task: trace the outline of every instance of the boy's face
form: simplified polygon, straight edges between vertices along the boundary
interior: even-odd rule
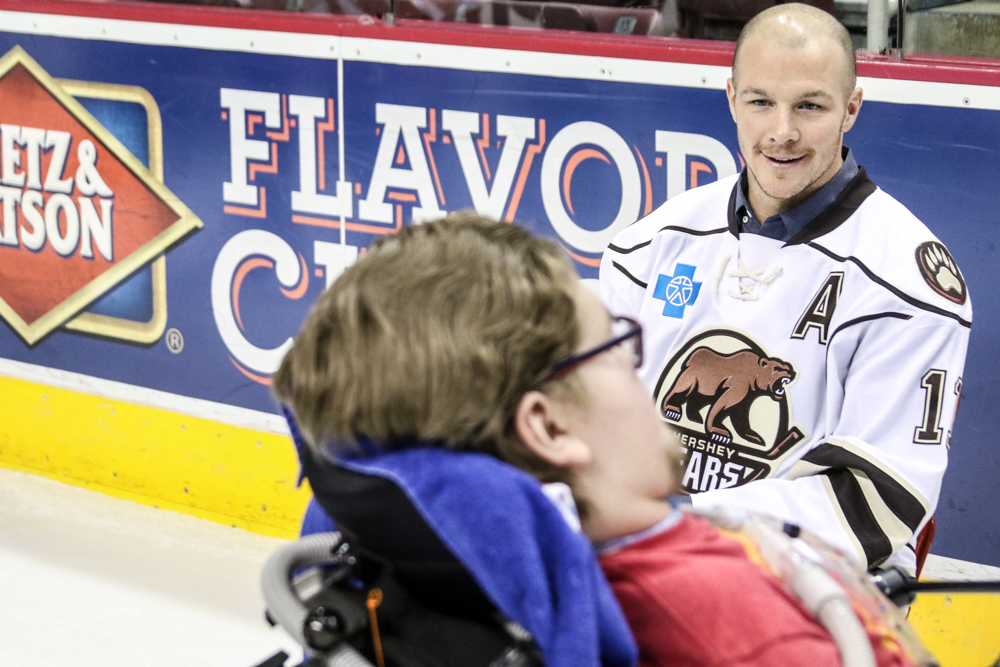
[[[566,430],[590,449],[589,462],[574,467],[574,475],[586,488],[595,485],[626,495],[633,495],[645,499],[662,499],[676,491],[678,478],[679,446],[659,417],[649,393],[636,374],[631,355],[621,347],[615,347],[579,366],[575,371],[583,398],[567,408]],[[599,300],[580,283],[574,296],[581,335],[578,352],[591,349],[612,338],[611,317]],[[592,496],[591,490],[583,488],[585,495]]]

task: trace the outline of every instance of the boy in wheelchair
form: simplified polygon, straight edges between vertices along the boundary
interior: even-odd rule
[[[530,633],[545,665],[838,665],[843,653],[757,543],[672,507],[666,499],[677,490],[679,451],[633,370],[642,363],[641,326],[610,314],[580,282],[558,246],[518,228],[462,213],[437,222],[408,227],[378,243],[320,297],[276,376],[273,389],[288,411],[304,469],[320,505],[368,562],[390,563],[394,579],[429,613],[456,614],[485,622],[495,610]],[[926,659],[872,610],[851,599],[862,621],[863,664],[908,665]],[[591,545],[570,527],[574,522],[594,547],[607,581],[600,575]],[[623,611],[639,651],[621,620]],[[608,581],[621,609],[608,596]]]

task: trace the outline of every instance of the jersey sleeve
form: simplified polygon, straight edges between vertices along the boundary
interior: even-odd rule
[[[804,527],[874,568],[909,543],[935,510],[947,461],[947,450],[960,396],[969,329],[966,322],[911,307],[904,311],[874,315],[841,325],[828,343],[826,407],[828,435],[794,464],[774,477],[738,487],[704,492],[691,498],[695,506],[735,505],[751,511],[770,514]],[[899,563],[913,566],[913,556],[902,553]]]
[[[642,249],[631,256],[623,255],[618,249],[610,248],[603,255],[599,271],[600,297],[602,301],[613,315],[625,315],[637,319],[648,283],[645,274],[649,272],[644,266]]]

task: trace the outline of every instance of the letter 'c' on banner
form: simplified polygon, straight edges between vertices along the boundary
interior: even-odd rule
[[[600,123],[589,121],[580,121],[566,126],[552,140],[543,160],[541,175],[542,200],[545,211],[551,225],[565,242],[581,251],[597,254],[602,253],[618,231],[623,229],[638,219],[641,206],[641,187],[638,167],[626,142],[612,129]],[[567,213],[560,192],[562,169],[567,157],[576,147],[585,144],[598,146],[611,156],[621,179],[621,202],[617,216],[609,226],[598,231],[584,229],[577,225]]]
[[[211,284],[212,309],[219,333],[228,350],[240,363],[257,372],[274,373],[279,368],[281,361],[293,342],[291,337],[274,349],[259,348],[251,343],[243,336],[234,314],[230,294],[233,279],[237,269],[244,260],[253,256],[262,256],[272,259],[275,264],[275,273],[281,285],[289,289],[294,288],[302,277],[299,259],[294,250],[279,236],[263,230],[246,230],[235,235],[223,246],[216,260],[213,270]]]

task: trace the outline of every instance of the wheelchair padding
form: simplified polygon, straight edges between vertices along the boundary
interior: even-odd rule
[[[439,561],[442,545],[465,569],[479,589],[501,614],[523,626],[533,637],[547,667],[634,667],[638,661],[637,647],[586,538],[569,527],[558,509],[543,492],[538,481],[511,466],[485,454],[450,451],[421,442],[407,443],[395,452],[367,442],[364,455],[341,455],[335,462],[309,451],[291,418],[290,429],[317,497],[344,528],[356,533],[359,541],[374,540],[382,550],[403,556],[405,564],[416,567],[420,576],[450,567],[451,560]],[[393,525],[428,525],[438,541],[413,540],[419,546],[399,545],[399,537],[376,537],[372,534],[388,522],[378,513],[402,511],[407,519],[396,518]],[[329,466],[391,481],[412,505],[415,515],[384,499],[397,493],[389,487],[371,486],[362,478],[340,474]],[[377,489],[378,500],[360,502],[349,485],[357,485],[353,490]],[[452,587],[449,583],[433,591],[434,596]]]
[[[352,470],[316,455],[307,446],[300,451],[303,474],[308,478],[316,500],[341,531],[351,539],[355,551],[381,562],[390,564],[393,576],[417,602],[438,612],[486,621],[496,610],[470,574],[438,537],[399,486],[389,479]]]

